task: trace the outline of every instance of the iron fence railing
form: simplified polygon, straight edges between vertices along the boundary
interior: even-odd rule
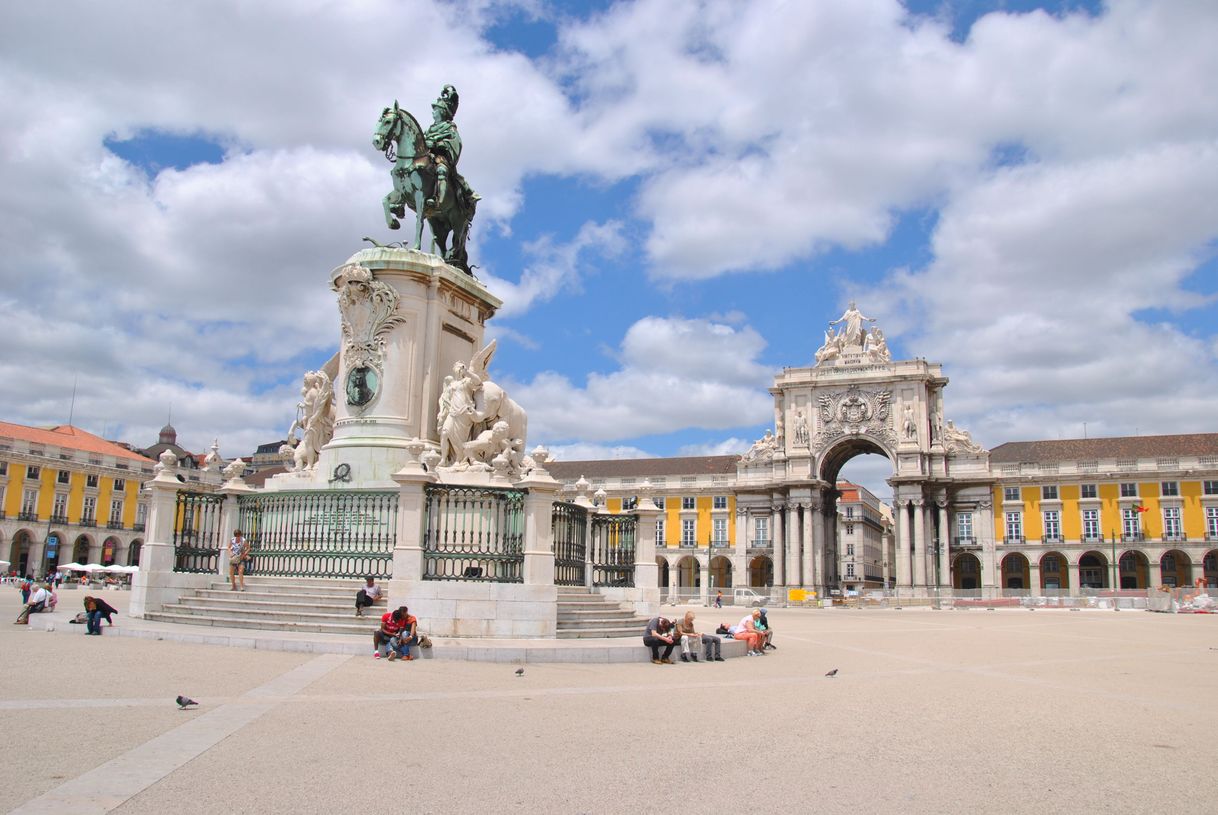
[[[399,494],[394,491],[315,491],[266,493],[238,497],[238,525],[251,545],[251,559],[247,564],[247,574],[270,576],[349,578],[388,578],[392,576],[392,557],[396,539]]]
[[[426,510],[423,543],[423,580],[454,580],[523,583],[524,504],[527,491],[523,490],[441,485],[429,485],[425,488]]]
[[[587,560],[587,510],[573,503],[557,502],[553,505],[552,516],[552,526],[555,561],[554,581],[557,586],[586,586]]]
[[[220,526],[224,496],[216,494],[181,490],[177,493],[174,524],[174,572],[216,573],[223,531]]]
[[[593,574],[593,585],[600,587],[634,587],[635,569],[637,515],[597,515],[592,518],[591,540],[592,549],[591,558]]]

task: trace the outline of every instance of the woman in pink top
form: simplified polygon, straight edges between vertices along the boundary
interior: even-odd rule
[[[764,634],[756,629],[754,623],[760,616],[760,610],[754,610],[751,615],[745,617],[732,629],[733,637],[738,640],[743,640],[747,642],[748,656],[764,656],[763,644]]]

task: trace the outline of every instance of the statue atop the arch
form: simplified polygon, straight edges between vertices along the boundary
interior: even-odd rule
[[[839,319],[830,322],[825,332],[824,342],[815,355],[817,368],[823,365],[850,365],[870,363],[886,363],[892,360],[884,334],[878,326],[866,327],[865,323],[876,323],[875,318],[865,317],[852,299],[847,309]],[[835,333],[834,326],[840,326]]]

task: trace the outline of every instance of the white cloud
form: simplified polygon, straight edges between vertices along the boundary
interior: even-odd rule
[[[601,224],[589,222],[584,224],[572,240],[565,243],[556,243],[552,236],[547,235],[525,244],[524,252],[528,260],[518,282],[514,283],[486,272],[481,275],[488,289],[504,302],[498,314],[505,318],[518,316],[526,311],[536,302],[542,302],[552,299],[563,291],[578,291],[585,268],[590,263],[589,256],[611,259],[622,254],[627,247],[620,222],[612,221]]]
[[[676,456],[707,456],[740,455],[747,451],[752,445],[751,441],[735,437],[732,437],[718,441],[713,441],[697,444],[687,444],[678,449]]]
[[[539,373],[531,382],[509,386],[514,399],[528,408],[531,437],[551,443],[569,440],[606,441],[666,433],[689,427],[720,429],[761,422],[772,412],[772,401],[765,389],[769,383],[769,369],[755,361],[765,342],[750,326],[736,327],[701,319],[647,317],[634,323],[627,332],[616,355],[621,367],[609,373],[590,373],[582,387],[554,372]]]

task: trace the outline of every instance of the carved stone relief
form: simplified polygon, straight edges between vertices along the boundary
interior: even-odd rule
[[[338,303],[342,320],[342,335],[345,370],[343,387],[348,405],[360,412],[374,401],[379,392],[383,374],[385,338],[392,329],[404,321],[404,317],[396,313],[400,298],[395,289],[373,277],[371,270],[359,264],[348,264],[336,271],[332,279],[332,290],[338,293]]]
[[[892,392],[888,390],[865,390],[854,385],[846,390],[818,396],[818,407],[819,428],[812,440],[813,447],[821,448],[843,435],[869,435],[890,445],[896,444],[896,437],[891,427],[891,406]]]

